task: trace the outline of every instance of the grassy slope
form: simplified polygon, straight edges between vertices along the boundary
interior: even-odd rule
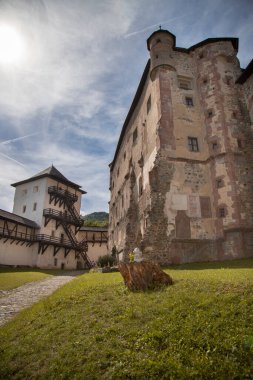
[[[32,269],[10,268],[0,268],[0,290],[9,290],[25,284],[29,282],[41,280],[47,277],[56,273],[56,271],[48,271]]]
[[[253,379],[253,259],[231,263],[231,267],[217,269],[217,264],[206,265],[202,264],[167,270],[175,281],[174,285],[155,292],[139,293],[131,293],[126,290],[119,273],[105,274],[89,274],[83,275],[61,289],[44,301],[21,313],[19,317],[0,329],[0,379],[7,379],[144,379]]]

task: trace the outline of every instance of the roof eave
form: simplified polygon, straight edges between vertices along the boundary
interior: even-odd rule
[[[11,184],[11,186],[16,187],[16,186],[31,182],[35,181],[42,178],[50,178],[55,180],[58,182],[65,184],[69,186],[71,186],[76,189],[80,191],[83,191],[81,190],[79,185],[72,182],[68,180],[64,180],[52,175],[48,174],[44,174],[38,176],[32,177],[28,179]]]

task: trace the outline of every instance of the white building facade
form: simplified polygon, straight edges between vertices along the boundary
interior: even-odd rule
[[[94,259],[87,254],[89,247],[87,237],[80,232],[83,222],[80,216],[81,198],[86,192],[82,190],[80,186],[70,181],[65,177],[53,166],[26,180],[11,184],[16,188],[14,200],[13,214],[0,209],[0,265],[14,265],[47,268],[75,269],[90,268]],[[103,247],[108,245],[104,238]],[[89,244],[94,247],[93,240]]]

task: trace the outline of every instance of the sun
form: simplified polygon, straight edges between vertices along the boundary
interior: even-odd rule
[[[0,64],[16,64],[22,61],[24,57],[24,51],[25,49],[24,42],[21,36],[15,28],[11,26],[2,24],[0,27]]]

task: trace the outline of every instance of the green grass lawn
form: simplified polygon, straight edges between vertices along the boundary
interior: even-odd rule
[[[169,379],[253,379],[253,260],[243,260],[230,263],[214,264],[194,264],[166,269],[175,281],[173,286],[144,293],[131,293],[125,288],[120,273],[103,274],[97,273],[82,275],[60,289],[47,299],[22,312],[18,317],[0,329],[0,379],[7,379],[111,379]]]
[[[55,275],[55,274],[59,273],[59,271],[53,270],[43,270],[31,268],[0,268],[0,290],[9,290],[25,284],[29,282],[41,280],[49,276]]]

